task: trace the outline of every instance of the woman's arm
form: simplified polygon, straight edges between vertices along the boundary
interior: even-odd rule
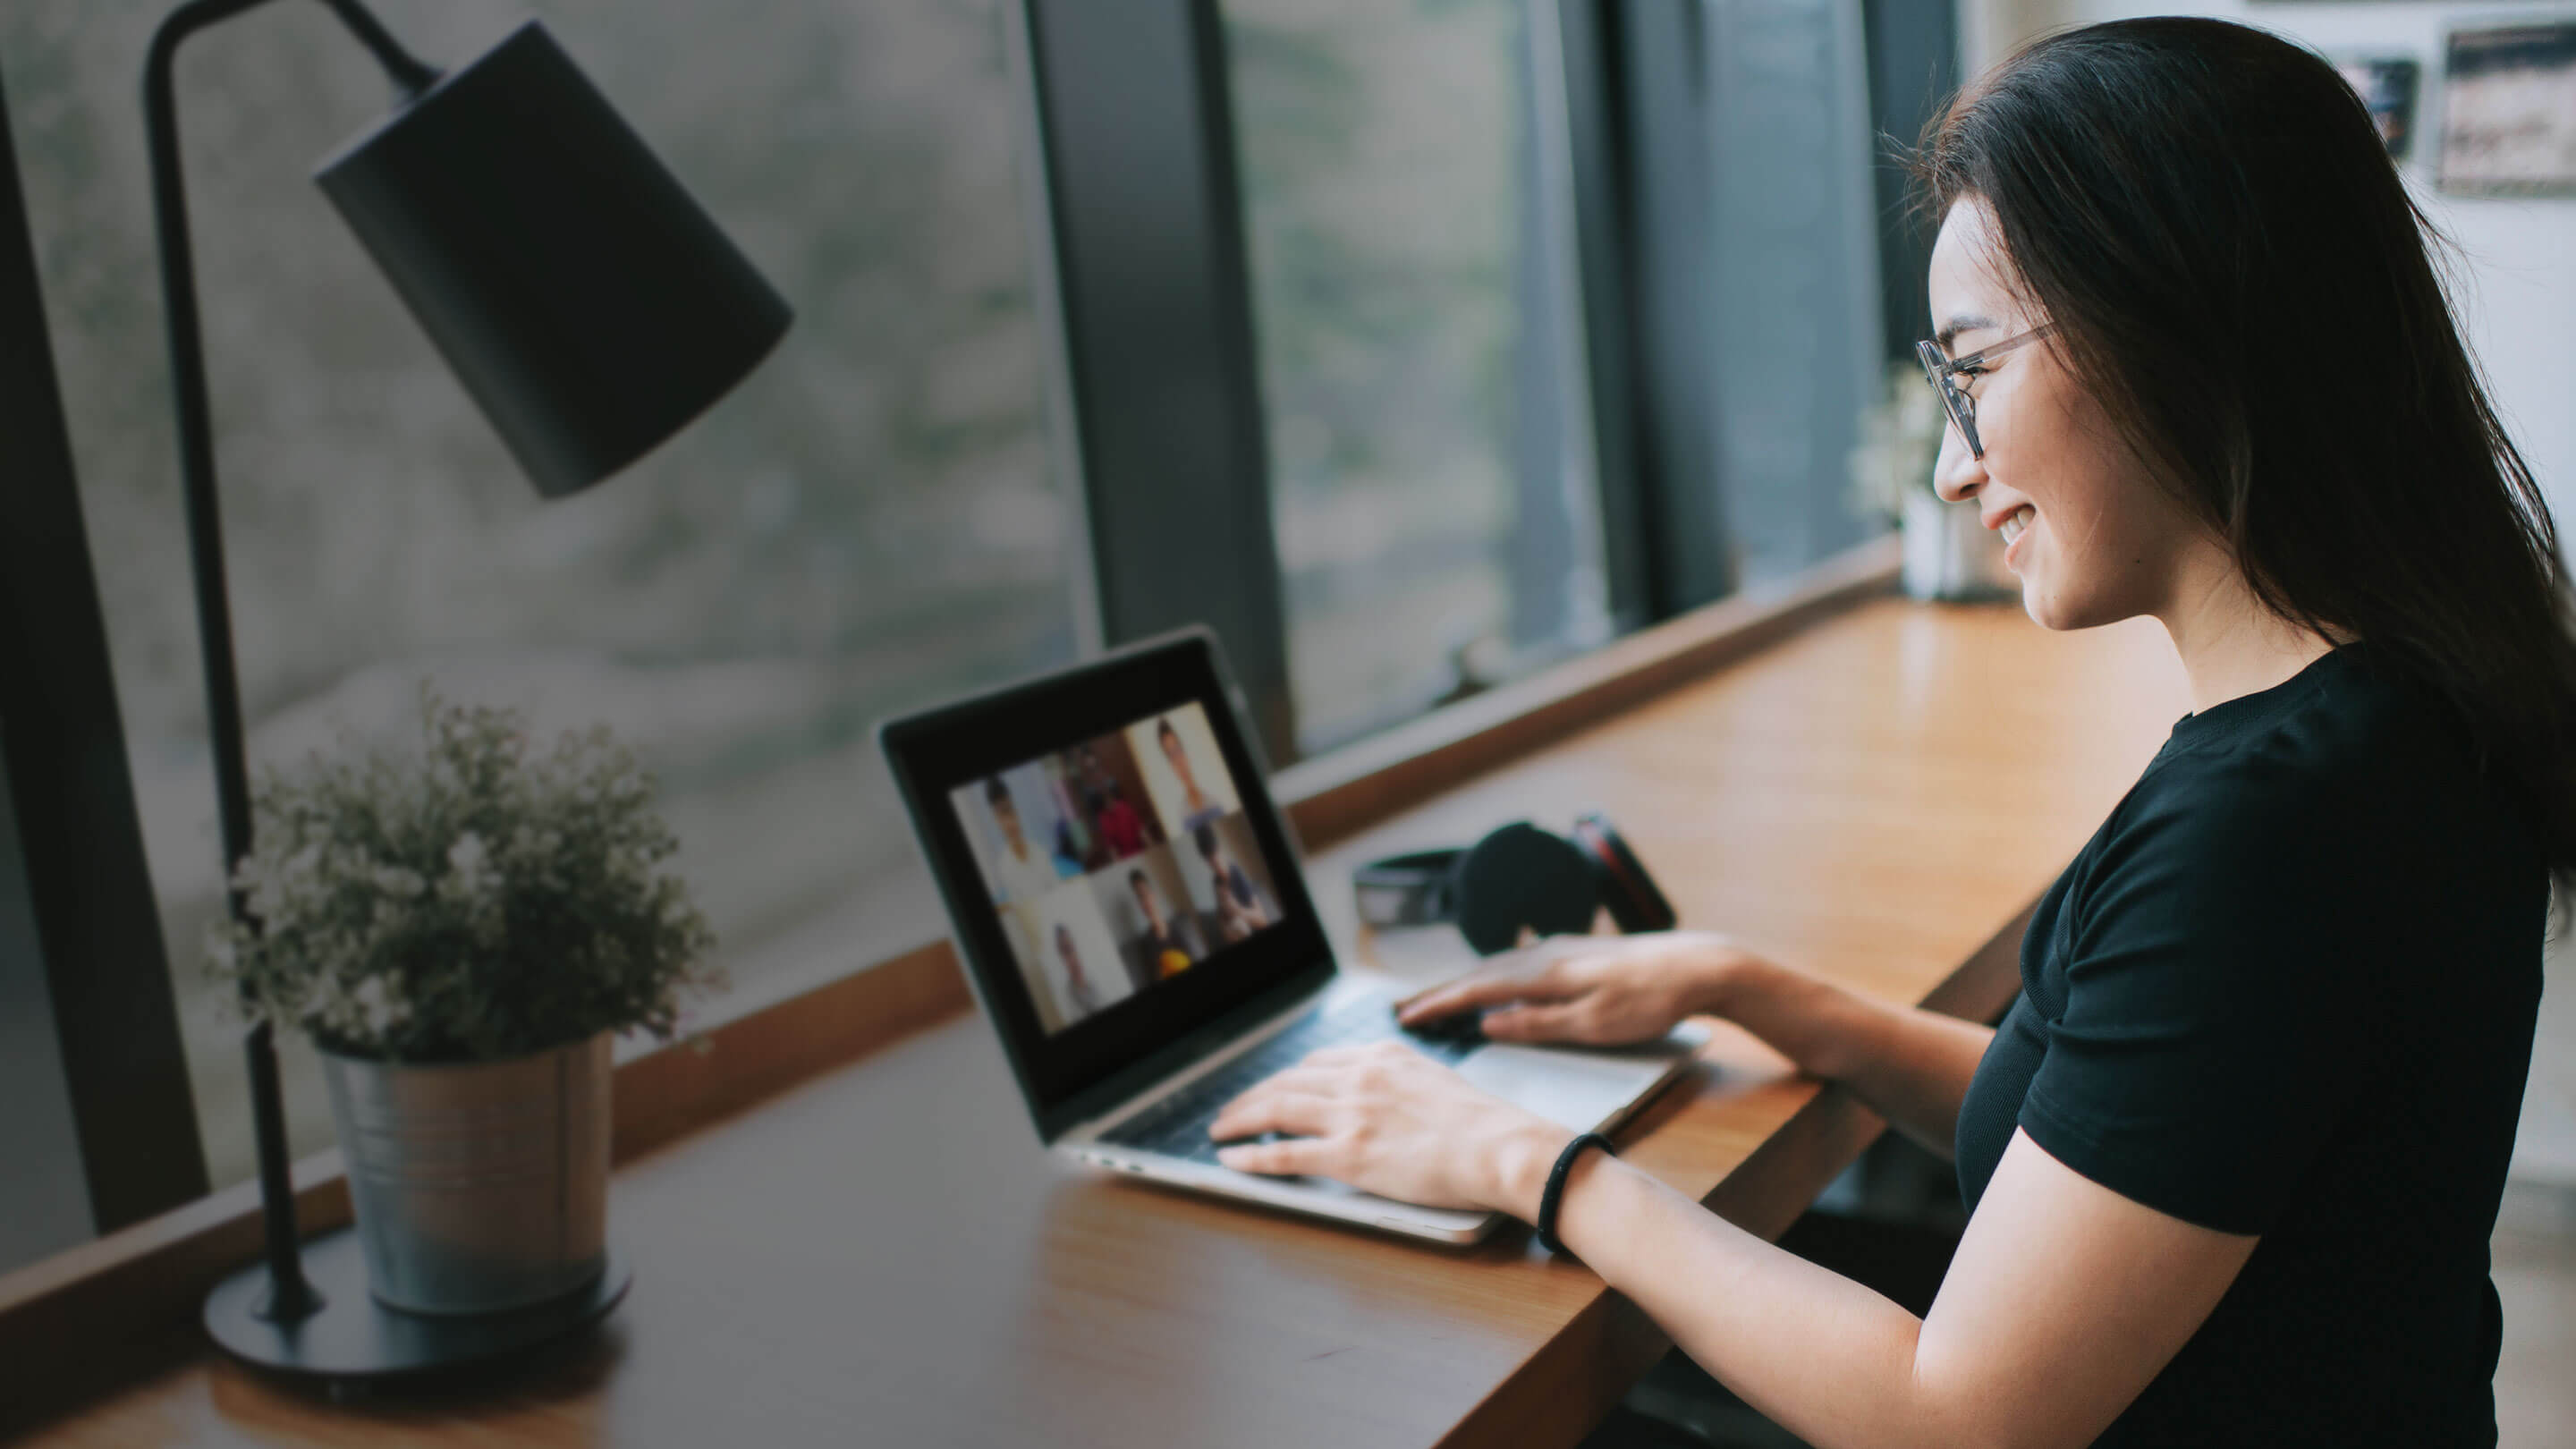
[[[1740,952],[1713,975],[1701,1010],[1736,1022],[1813,1076],[1841,1083],[1882,1117],[1944,1160],[1951,1159],[1961,1102],[1994,1034],[1994,1028],[1919,1008],[1901,1007],[1878,1001],[1747,953]]]
[[[1843,1083],[1868,1106],[1946,1160],[1950,1156],[1960,1103],[1993,1034],[1993,1029],[1924,1010],[1887,1005],[1763,958],[1709,932],[1664,932],[1621,937],[1562,936],[1496,959],[1479,972],[1400,1002],[1402,1018],[1410,1024],[1471,1010],[1483,1011],[1483,1030],[1492,1040],[1611,1044],[1659,1037],[1685,1016],[1708,1013],[1737,1022],[1813,1076]]]
[[[1819,1449],[1841,1446],[2075,1446],[2091,1443],[2165,1365],[2214,1308],[2258,1241],[2189,1224],[2127,1199],[2063,1166],[2017,1131],[1979,1204],[1928,1316],[1921,1320],[1867,1288],[1746,1234],[1637,1169],[1593,1152],[1571,1174],[1560,1205],[1559,1238],[1612,1286],[1632,1297],[1688,1354],[1754,1407]]]
[[[1580,1157],[1560,1197],[1558,1236],[1611,1286],[1629,1295],[1695,1359],[1751,1404],[1818,1448],[2067,1449],[2089,1443],[2129,1404],[2207,1317],[2258,1241],[2186,1223],[2082,1178],[2017,1131],[1979,1203],[1928,1317],[1920,1320],[1876,1293],[1748,1234],[1630,1165],[1595,1152]],[[1534,1220],[1547,1174],[1571,1132],[1481,1091],[1408,1047],[1386,1045],[1322,1051],[1229,1104],[1212,1129],[1219,1141],[1276,1131],[1286,1140],[1222,1148],[1220,1161],[1248,1172],[1325,1175],[1395,1198],[1438,1206],[1492,1207]]]

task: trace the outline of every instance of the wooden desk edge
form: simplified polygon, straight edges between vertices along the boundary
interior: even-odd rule
[[[1326,848],[1449,788],[1713,671],[1893,588],[1898,565],[1898,541],[1889,536],[1858,545],[1777,586],[1713,603],[1517,682],[1279,773],[1275,793],[1308,850]],[[185,1330],[215,1282],[260,1252],[260,1216],[255,1184],[247,1182],[0,1276],[0,1357],[20,1382],[47,1386],[35,1395],[0,1400],[0,1433],[52,1415],[164,1364],[171,1349],[135,1351],[143,1345],[192,1343]],[[950,944],[940,940],[788,996],[682,1041],[619,1064],[616,1075],[614,1160],[621,1165],[968,1008],[972,1002]],[[336,1150],[306,1157],[294,1168],[300,1229],[309,1237],[346,1225],[351,1209]]]

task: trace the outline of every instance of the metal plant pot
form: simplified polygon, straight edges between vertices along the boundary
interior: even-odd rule
[[[1904,593],[1913,598],[1955,601],[1980,601],[2019,598],[2019,582],[2003,564],[2004,547],[1998,537],[1981,526],[1975,503],[1947,504],[1923,489],[1910,489],[1906,495],[1901,522],[1902,544],[1901,581]]]
[[[481,1314],[545,1301],[584,1288],[605,1266],[605,1213],[611,1113],[611,1036],[604,1032],[587,1040],[512,1060],[414,1066],[321,1053],[374,1298],[391,1307],[422,1314]]]

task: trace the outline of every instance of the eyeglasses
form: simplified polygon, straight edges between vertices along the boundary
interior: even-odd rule
[[[2045,324],[1955,361],[1946,357],[1937,343],[1928,339],[1917,342],[1917,352],[1928,379],[1974,458],[1982,460],[1984,452],[1975,426],[1973,402],[1952,380],[1958,374],[1978,375],[1993,358],[2054,331],[2054,324]]]

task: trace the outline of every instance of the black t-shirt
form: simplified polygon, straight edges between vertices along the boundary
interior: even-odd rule
[[[2494,1445],[2492,1382],[2502,1324],[2487,1257],[2533,1043],[2549,887],[2531,834],[2472,768],[2465,731],[2436,699],[2396,679],[2361,642],[2336,649],[2281,685],[2184,717],[2142,776],[2043,899],[2021,946],[2022,988],[1965,1095],[1955,1143],[1963,1197],[1973,1213],[2016,1126],[2077,1173],[2173,1217],[2262,1240],[2206,1322],[2098,1442],[2102,1445]]]

